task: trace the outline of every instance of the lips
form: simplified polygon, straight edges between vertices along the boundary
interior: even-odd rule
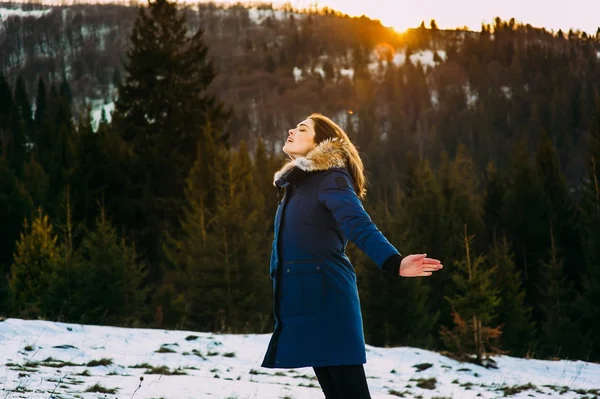
[[[287,139],[287,143],[288,142],[292,143],[293,141],[293,140],[291,137]]]

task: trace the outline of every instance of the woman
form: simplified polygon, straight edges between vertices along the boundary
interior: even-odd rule
[[[327,399],[359,399],[370,398],[363,365],[367,361],[355,271],[344,251],[349,239],[372,259],[378,267],[396,276],[412,277],[427,276],[443,267],[439,260],[427,258],[425,254],[402,256],[387,240],[372,222],[361,203],[366,193],[363,165],[356,149],[342,129],[328,118],[320,114],[313,114],[290,131],[283,150],[291,159],[274,177],[274,185],[278,187],[282,196],[275,218],[273,245],[270,264],[270,273],[273,281],[275,329],[262,365],[269,368],[289,368],[312,367]]]

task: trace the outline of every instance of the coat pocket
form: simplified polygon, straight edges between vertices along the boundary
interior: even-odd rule
[[[282,275],[281,317],[292,317],[312,315],[322,311],[325,298],[325,289],[323,268],[321,262],[317,261],[292,261],[283,264]]]

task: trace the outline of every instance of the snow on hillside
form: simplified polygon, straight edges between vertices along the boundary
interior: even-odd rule
[[[434,51],[430,50],[422,50],[412,54],[410,56],[411,63],[415,65],[419,62],[424,67],[428,66],[433,67],[437,66],[434,60]],[[393,63],[398,66],[403,65],[406,61],[406,52],[397,52],[393,59]],[[442,60],[446,60],[446,51],[440,50],[436,52]]]
[[[304,18],[305,14],[300,13],[296,12],[287,12],[283,10],[273,9],[264,9],[253,7],[248,9],[248,15],[251,21],[258,25],[262,24],[269,17],[273,19],[281,21],[287,19],[292,14],[296,19],[300,19]]]
[[[352,80],[354,76],[354,69],[352,68],[341,68],[339,72],[340,76],[345,76]]]
[[[133,329],[8,319],[0,323],[0,395],[3,399],[20,398],[42,399],[70,398],[161,398],[172,399],[195,398],[241,399],[250,398],[323,398],[312,369],[271,370],[259,367],[271,335],[230,335],[147,329]],[[549,361],[527,360],[501,356],[495,358],[499,369],[487,369],[468,363],[460,363],[433,352],[412,348],[377,348],[368,346],[366,370],[373,399],[405,397],[429,399],[434,398],[498,398],[507,396],[517,398],[589,398],[600,395],[600,365],[576,361]]]
[[[33,17],[38,18],[50,12],[52,9],[38,10],[27,10],[8,8],[4,8],[0,6],[0,22],[5,20],[12,16],[27,17]]]
[[[115,106],[114,102],[104,103],[101,99],[94,102],[91,112],[92,126],[94,130],[96,130],[102,118],[103,111],[107,122],[110,123],[112,118],[112,114]]]

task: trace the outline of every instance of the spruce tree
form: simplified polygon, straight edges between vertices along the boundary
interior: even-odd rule
[[[500,302],[497,311],[497,322],[502,328],[502,334],[500,338],[500,348],[514,356],[523,357],[531,352],[534,346],[535,332],[535,327],[531,320],[531,308],[525,304],[525,294],[522,286],[521,273],[516,268],[510,252],[510,247],[505,236],[501,238],[494,238],[493,245],[490,249],[488,257],[489,263],[494,267],[495,271],[492,277],[493,287],[498,290],[498,295]]]
[[[170,257],[186,276],[185,289],[185,302],[187,306],[183,309],[184,325],[202,330],[239,332],[244,331],[265,331],[271,313],[270,302],[270,282],[268,272],[268,261],[270,250],[269,231],[270,221],[264,218],[265,210],[260,188],[255,179],[256,174],[246,146],[242,143],[238,151],[230,152],[223,147],[214,149],[215,156],[209,163],[203,146],[198,146],[199,155],[188,177],[186,196],[188,204],[182,222],[183,239],[177,240],[171,239]],[[205,177],[208,170],[213,175],[216,183],[213,187],[207,186]],[[211,209],[207,204],[207,198],[214,196],[217,206]],[[171,304],[177,303],[177,297],[171,297]],[[168,287],[164,287],[164,294],[168,294]]]
[[[223,198],[224,186],[223,171],[227,169],[229,160],[228,151],[213,140],[214,134],[208,125],[203,136],[196,145],[196,159],[186,180],[185,195],[186,204],[182,213],[180,234],[168,234],[165,247],[170,266],[175,272],[170,274],[169,278],[164,280],[157,294],[156,301],[160,316],[158,321],[167,325],[178,325],[210,331],[218,327],[217,314],[224,297],[223,279],[223,263],[216,260],[220,243],[220,235],[215,240],[214,231],[214,223],[218,199]]]
[[[538,286],[543,295],[542,309],[544,317],[541,327],[541,335],[539,352],[543,357],[577,358],[581,353],[582,338],[574,310],[575,293],[573,289],[573,283],[566,278],[564,267],[564,261],[556,244],[553,226],[550,227],[550,246],[546,260],[542,261],[544,269],[544,282]]]
[[[578,307],[582,317],[581,327],[587,338],[586,348],[583,355],[585,359],[596,361],[600,360],[600,309],[598,305],[600,301],[600,154],[600,97],[596,92],[596,103],[597,109],[591,121],[591,128],[587,159],[587,172],[582,184],[581,212],[583,247],[586,267],[582,282],[582,291],[578,301]]]
[[[59,242],[47,215],[39,208],[37,214],[30,224],[25,218],[24,229],[16,246],[16,251],[14,255],[14,262],[11,267],[11,275],[9,281],[14,310],[18,316],[30,318],[46,316],[47,293],[53,276],[63,260],[59,250]]]
[[[527,305],[532,307],[532,316],[534,323],[540,323],[543,317],[541,308],[542,298],[537,286],[543,278],[541,262],[546,257],[549,244],[548,234],[549,228],[549,215],[551,207],[548,199],[544,194],[543,188],[539,176],[533,166],[524,143],[520,142],[516,146],[508,175],[508,180],[502,210],[502,223],[506,228],[512,247],[515,263],[522,273]]]
[[[118,325],[139,325],[140,320],[144,319],[143,305],[149,291],[142,285],[146,275],[145,267],[139,260],[134,247],[128,244],[124,238],[119,235],[108,219],[105,210],[101,207],[94,229],[88,231],[76,251],[77,260],[76,267],[77,286],[73,291],[73,303],[77,306],[74,312],[82,323]]]
[[[1,223],[0,234],[0,313],[5,315],[9,312],[10,298],[10,293],[8,289],[8,277],[15,249],[15,245],[22,227],[23,219],[31,214],[33,207],[31,200],[24,186],[19,181],[14,171],[9,167],[8,162],[0,157],[0,219]]]
[[[265,205],[260,194],[259,187],[256,182],[254,168],[246,145],[243,141],[237,150],[233,153],[226,172],[224,181],[226,189],[217,207],[214,224],[216,237],[220,237],[221,256],[225,265],[228,293],[227,325],[238,331],[247,331],[253,327],[264,331],[266,319],[271,315],[270,297],[271,291],[268,264],[271,247],[268,238],[269,221],[263,218]]]
[[[5,159],[7,157],[11,128],[11,118],[13,103],[13,95],[10,87],[4,75],[0,72],[0,156]]]
[[[443,196],[444,210],[437,231],[444,239],[436,246],[431,246],[427,248],[441,248],[441,253],[438,257],[444,262],[451,262],[462,257],[464,250],[464,240],[461,240],[465,224],[473,231],[475,236],[479,236],[483,229],[483,197],[480,191],[480,178],[466,146],[459,144],[455,159],[451,160],[443,153],[438,172],[441,192]],[[451,273],[443,273],[434,279],[433,286],[435,291],[440,293],[440,298],[451,295],[455,288],[451,283]],[[447,302],[441,301],[438,305],[441,312],[441,323],[446,326],[450,326],[452,322],[450,309]],[[473,247],[483,253],[482,245]]]
[[[10,134],[7,147],[7,158],[11,166],[18,176],[22,176],[25,160],[25,156],[33,126],[32,113],[31,107],[26,90],[24,80],[20,76],[16,83],[14,97],[14,102],[11,108],[10,125]]]
[[[497,168],[494,163],[490,161],[487,165],[486,169],[485,178],[484,202],[483,209],[484,209],[483,216],[484,223],[487,233],[488,242],[492,242],[494,237],[499,237],[503,234],[505,229],[503,225],[502,214],[504,195],[506,188],[506,183],[501,173]]]
[[[36,101],[34,118],[33,122],[34,126],[32,139],[31,141],[35,144],[33,145],[38,145],[40,137],[43,133],[44,127],[45,115],[47,108],[47,98],[46,87],[44,82],[42,78],[38,79],[37,91],[35,101]]]
[[[426,284],[394,278],[373,267],[372,262],[350,245],[353,262],[357,269],[362,302],[365,309],[365,331],[368,341],[375,345],[407,345],[432,346],[436,338],[434,334],[441,312],[442,295],[439,289],[439,281],[431,280]],[[378,226],[403,254],[427,251],[431,257],[443,257],[439,251],[443,240],[439,232],[442,227],[443,213],[443,200],[440,188],[428,161],[416,159],[410,155],[408,168],[402,185],[396,189],[392,208],[382,204],[368,208],[377,222]]]
[[[463,360],[473,359],[477,364],[488,364],[490,354],[497,352],[495,341],[501,336],[501,327],[497,326],[496,319],[498,307],[500,303],[499,290],[493,286],[493,277],[496,269],[494,266],[490,267],[484,256],[471,257],[473,236],[467,235],[467,226],[464,225],[464,239],[465,257],[455,263],[452,277],[456,290],[454,294],[445,298],[451,305],[455,325],[453,329],[442,327],[441,333],[447,347]]]
[[[128,145],[133,156],[128,178],[133,198],[126,199],[133,207],[131,217],[120,221],[132,229],[140,250],[148,260],[150,281],[156,282],[160,280],[165,259],[161,243],[165,233],[176,231],[183,202],[184,183],[196,155],[196,144],[205,127],[209,122],[218,127],[222,126],[228,114],[214,96],[208,94],[207,89],[215,76],[212,64],[207,58],[208,49],[204,43],[202,28],[189,36],[184,15],[179,15],[176,3],[165,0],[150,1],[148,7],[140,7],[131,36],[131,44],[124,69],[126,73],[124,81],[120,86],[113,120],[118,131]]]
[[[65,203],[65,193],[66,187],[70,182],[76,166],[77,154],[77,144],[72,116],[72,111],[67,99],[52,85],[48,97],[48,106],[45,113],[44,126],[35,148],[35,158],[47,175],[49,188],[46,198],[46,202],[42,204],[52,218],[56,220],[65,214],[63,207]]]
[[[565,268],[566,277],[578,288],[582,274],[580,266],[584,265],[583,252],[579,231],[579,216],[574,202],[569,193],[569,188],[560,167],[558,155],[555,147],[547,133],[542,131],[536,154],[536,167],[544,194],[549,204],[547,219],[553,224],[555,233],[556,245],[564,255],[564,259],[568,262]]]
[[[391,346],[402,345],[429,348],[434,347],[436,326],[439,321],[440,312],[429,308],[431,296],[430,282],[426,282],[419,279],[406,279],[384,273],[363,255],[359,258],[362,268],[361,300],[365,311],[365,328],[368,332],[369,343],[374,345]],[[411,232],[418,231],[418,227],[410,224],[412,210],[406,207],[406,199],[402,193],[398,193],[393,208],[388,208],[387,204],[381,203],[375,208],[369,206],[368,211],[389,240],[404,254],[415,253],[423,249],[422,244],[412,238]]]

